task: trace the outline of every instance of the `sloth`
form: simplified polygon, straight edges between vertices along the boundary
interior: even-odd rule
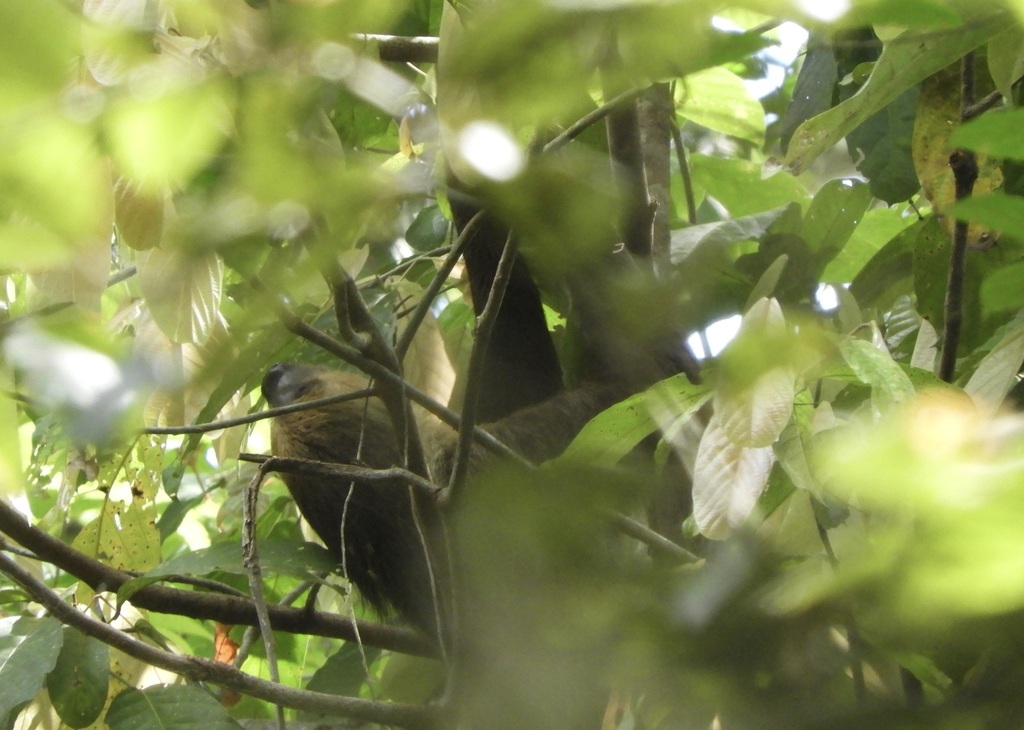
[[[431,549],[442,549],[439,512],[427,509],[417,520],[409,488],[399,479],[373,482],[288,472],[282,476],[302,516],[341,564],[346,577],[356,585],[364,599],[382,615],[394,613],[432,636],[439,636],[436,589],[444,590],[445,572],[427,559]],[[354,463],[382,470],[402,463],[401,450],[386,409],[377,397],[368,397],[275,417],[270,435],[273,455],[336,463]],[[623,386],[616,383],[589,383],[517,411],[482,428],[529,461],[537,464],[560,455],[587,421],[625,395]],[[262,383],[262,394],[273,408],[361,390],[367,386],[367,379],[353,373],[292,363],[278,363],[269,370]],[[423,420],[421,431],[434,482],[442,486],[450,479],[457,436],[454,430],[435,421]],[[474,472],[496,457],[475,445],[469,457]]]
[[[595,282],[610,281],[617,269],[605,262],[604,271],[577,279],[586,284],[574,301],[582,325],[583,357],[590,367],[577,387],[565,390],[560,363],[546,322],[539,291],[525,261],[517,255],[486,353],[475,418],[489,434],[535,465],[559,456],[589,420],[606,408],[659,379],[681,371],[695,373],[693,361],[681,339],[671,332],[660,340],[638,343],[635,328],[615,326],[611,300]],[[439,640],[445,635],[445,614],[447,568],[444,518],[434,504],[424,505],[401,480],[373,482],[288,472],[282,476],[300,512],[341,565],[344,573],[370,605],[383,615],[394,613]],[[370,397],[275,417],[272,427],[273,455],[386,469],[403,463],[402,453],[385,406],[377,397]],[[354,373],[293,363],[278,363],[269,370],[262,383],[263,396],[273,408],[365,389],[368,379]],[[464,256],[474,307],[479,315],[491,287],[509,230],[486,214],[471,233]],[[423,419],[419,426],[433,483],[446,486],[451,475],[457,435],[453,429],[434,420]],[[477,209],[452,198],[456,228],[463,231]],[[475,444],[469,456],[470,473],[482,470],[496,457]]]

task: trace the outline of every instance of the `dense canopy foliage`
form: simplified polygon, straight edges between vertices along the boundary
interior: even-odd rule
[[[939,0],[663,0],[33,0],[0,4],[0,456],[0,727],[231,727],[279,716],[290,722],[342,717],[405,728],[442,725],[449,709],[481,727],[561,728],[601,687],[601,728],[1017,727],[1024,708],[1024,461],[1019,380],[1024,354],[1024,114],[1018,104],[1024,67],[1024,3]],[[442,267],[454,248],[449,176],[465,181],[515,233],[544,291],[548,322],[571,380],[580,341],[559,282],[595,255],[590,242],[631,223],[650,244],[656,273],[613,304],[624,323],[670,322],[701,360],[699,383],[678,374],[600,414],[562,456],[538,469],[496,469],[473,482],[456,537],[486,654],[485,671],[444,693],[444,660],[420,634],[370,613],[323,549],[308,542],[284,485],[250,456],[270,448],[259,383],[270,364],[288,359],[379,371],[382,362],[343,321],[338,292],[357,291],[380,342],[396,344],[418,404],[458,415],[477,325],[460,272]],[[642,156],[624,159],[605,130],[621,113],[634,114]]]

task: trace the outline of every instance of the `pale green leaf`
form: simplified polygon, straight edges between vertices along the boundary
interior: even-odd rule
[[[158,248],[138,254],[138,273],[139,283],[153,318],[164,333],[174,342],[200,344],[206,341],[220,320],[219,308],[222,292],[223,265],[217,254],[186,251],[179,248],[168,250]]]
[[[982,408],[997,408],[1016,383],[1018,374],[1024,361],[1024,317],[1019,317],[1009,327],[996,345],[979,363],[964,389]]]
[[[128,689],[117,696],[112,702],[105,719],[110,730],[149,730],[153,728],[173,728],[177,730],[235,730],[240,727],[227,713],[226,709],[222,706],[207,692],[197,687],[181,685],[156,685],[142,690]]]
[[[693,478],[693,515],[701,534],[713,539],[723,539],[746,523],[752,514],[759,498],[765,489],[774,459],[772,447],[750,448],[735,443],[721,426],[716,416],[712,416],[702,437],[696,455]]]
[[[112,107],[107,118],[107,130],[114,158],[120,171],[144,190],[160,193],[166,188],[185,184],[208,162],[223,142],[232,127],[231,112],[233,104],[228,85],[211,81],[201,84],[186,84],[153,97],[125,97]]]

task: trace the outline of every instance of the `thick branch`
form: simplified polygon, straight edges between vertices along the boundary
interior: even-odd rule
[[[202,658],[178,655],[153,647],[75,609],[7,555],[0,552],[0,570],[11,578],[61,622],[78,630],[146,663],[181,675],[194,681],[209,682],[267,701],[287,707],[349,717],[367,721],[412,728],[435,727],[438,719],[436,712],[426,707],[404,704],[378,702],[289,688],[244,673],[229,665]]]
[[[119,590],[132,576],[91,559],[41,530],[32,526],[5,501],[0,500],[0,531],[45,561],[74,576],[97,592]],[[133,594],[130,601],[138,608],[197,619],[218,621],[226,624],[255,626],[257,622],[256,611],[251,600],[205,592],[186,591],[152,583]],[[356,638],[356,631],[351,620],[338,616],[278,606],[269,606],[271,623],[275,630],[343,639],[353,642]],[[418,633],[407,629],[366,622],[358,622],[358,635],[365,644],[415,655],[432,656],[436,651],[427,639]]]

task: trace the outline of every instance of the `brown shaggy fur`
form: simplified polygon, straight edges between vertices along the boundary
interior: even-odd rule
[[[286,473],[283,478],[303,516],[342,564],[349,578],[376,609],[385,615],[392,610],[435,637],[438,633],[425,547],[437,548],[440,533],[436,513],[422,515],[421,522],[427,533],[422,538],[414,520],[409,489],[400,482],[371,483]],[[351,401],[277,417],[272,428],[272,450],[275,455],[329,462],[361,464],[378,469],[401,465],[401,453],[385,408],[376,397]],[[618,387],[594,384],[566,392],[485,426],[488,431],[531,461],[539,463],[559,455],[588,420],[625,394]],[[282,406],[364,389],[367,379],[351,373],[280,362],[271,368],[263,382],[263,392],[271,406]],[[452,470],[456,435],[452,430],[435,422],[421,424],[437,484],[446,484]],[[487,452],[475,447],[470,462],[475,471],[489,458]],[[435,570],[435,580],[441,585],[445,577]]]

